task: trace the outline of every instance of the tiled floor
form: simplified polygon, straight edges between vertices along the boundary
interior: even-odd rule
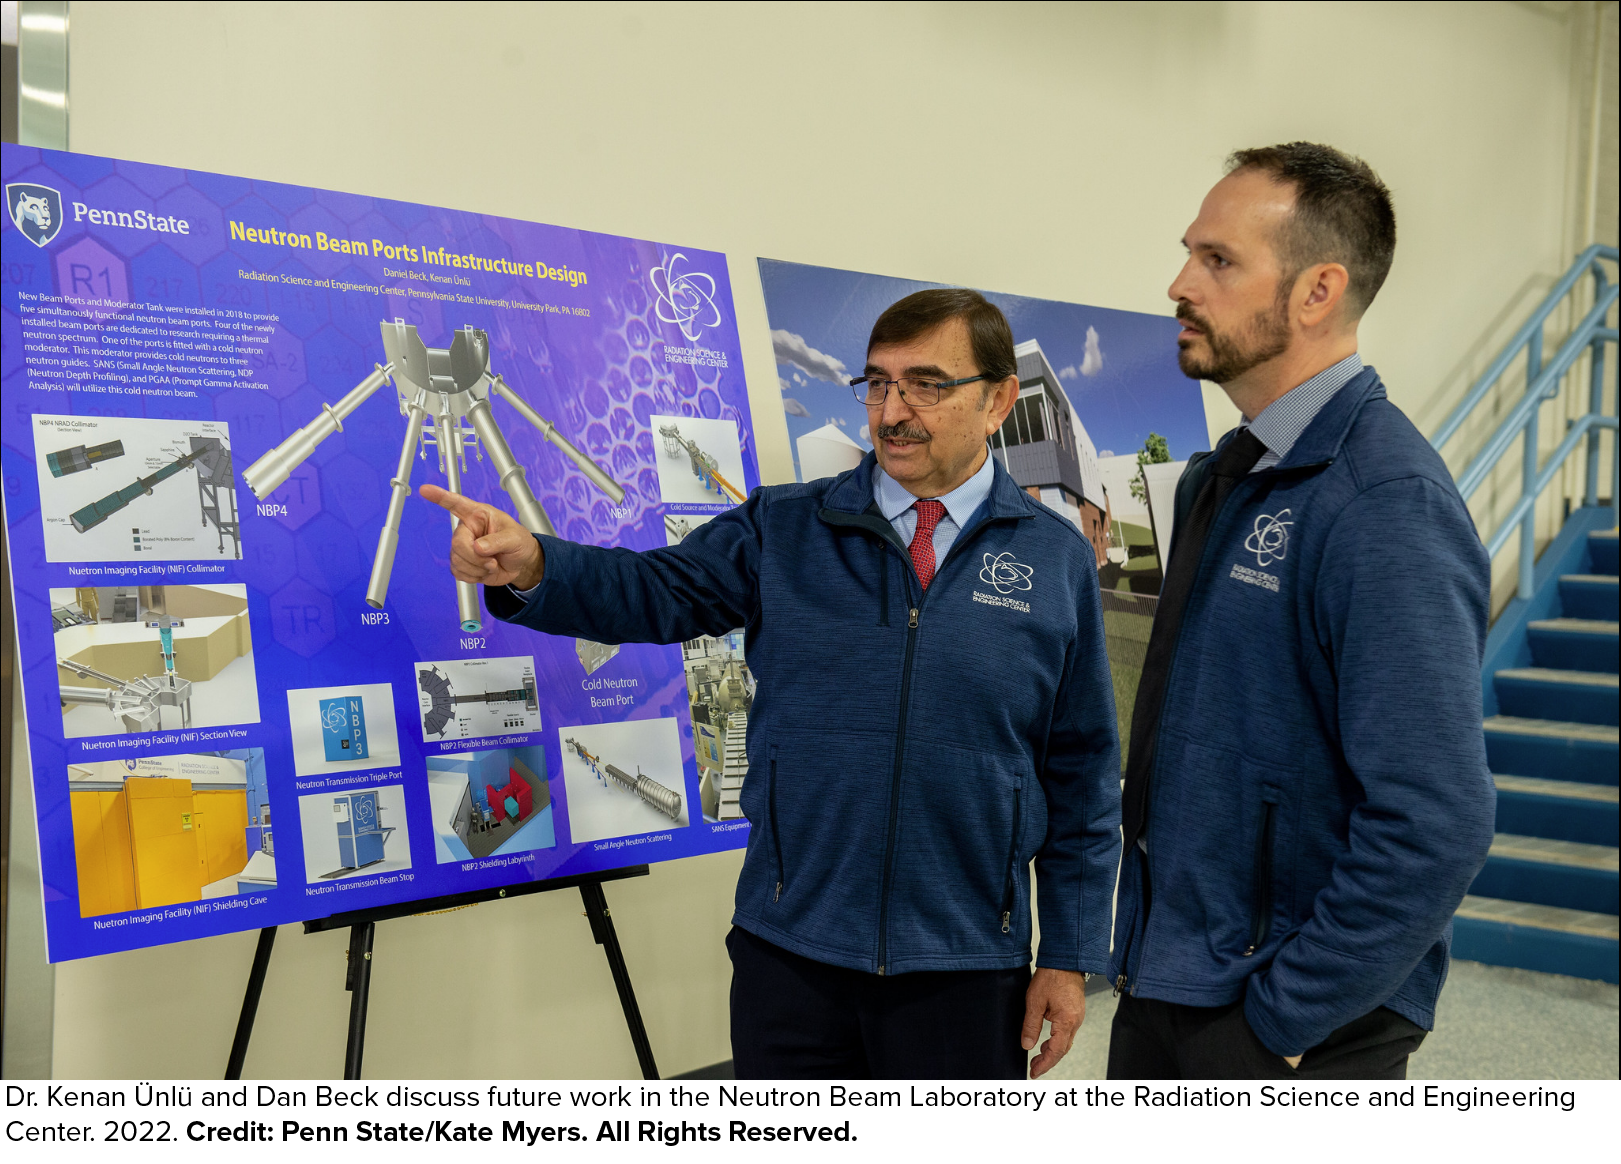
[[[1460,961],[1454,963],[1439,1003],[1436,1028],[1410,1062],[1410,1079],[1616,1079],[1621,1072],[1618,1000],[1621,996],[1616,985]],[[1049,1076],[1055,1079],[1103,1079],[1109,1030],[1116,1003],[1105,989],[1089,996],[1087,1018],[1073,1050]]]

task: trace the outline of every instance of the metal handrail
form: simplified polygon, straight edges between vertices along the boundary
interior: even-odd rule
[[[1524,394],[1456,480],[1466,502],[1489,476],[1518,436],[1522,442],[1521,495],[1507,518],[1486,542],[1489,555],[1496,556],[1518,526],[1521,535],[1517,595],[1529,600],[1533,586],[1536,501],[1585,436],[1588,442],[1584,505],[1597,506],[1597,479],[1600,432],[1604,429],[1618,430],[1617,417],[1603,414],[1605,345],[1617,342],[1617,329],[1605,326],[1606,317],[1621,295],[1621,286],[1611,282],[1602,262],[1618,262],[1618,248],[1594,245],[1582,253],[1476,382],[1430,441],[1438,452],[1458,431],[1523,350],[1527,360],[1527,386]],[[1591,351],[1588,412],[1570,422],[1570,432],[1543,466],[1538,459],[1540,405],[1558,395],[1564,378],[1585,350]],[[1543,331],[1548,317],[1570,297],[1582,275],[1592,274],[1594,303],[1549,362],[1543,363]],[[1621,452],[1613,457],[1612,516],[1621,494]]]

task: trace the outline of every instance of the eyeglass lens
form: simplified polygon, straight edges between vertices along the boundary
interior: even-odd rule
[[[941,391],[937,382],[925,379],[907,378],[891,381],[875,378],[868,378],[853,386],[854,393],[861,402],[868,405],[877,405],[883,403],[887,389],[890,384],[896,385],[903,399],[912,404],[931,405],[938,403]]]

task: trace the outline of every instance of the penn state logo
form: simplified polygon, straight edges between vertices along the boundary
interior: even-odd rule
[[[57,190],[40,184],[30,183],[11,183],[6,186],[6,199],[9,216],[19,231],[36,246],[45,247],[57,236],[63,224],[62,198]]]

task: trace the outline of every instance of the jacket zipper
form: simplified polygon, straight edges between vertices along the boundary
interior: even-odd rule
[[[1022,821],[1021,806],[1022,780],[1015,782],[1013,790],[1013,816],[1009,851],[1007,859],[1001,917],[1001,932],[1005,934],[1010,933],[1010,922],[1015,894],[1015,882],[1014,867],[1017,860]]]
[[[1123,992],[1136,994],[1130,984],[1127,969],[1134,973],[1141,965],[1146,945],[1147,932],[1151,919],[1146,913],[1142,921],[1141,941],[1133,942],[1122,954],[1122,973],[1117,976],[1113,993],[1116,998]],[[1236,495],[1238,487],[1243,482],[1237,482],[1219,509],[1212,515],[1210,530],[1214,530],[1216,522]],[[1173,654],[1164,690],[1164,698],[1168,699],[1174,683],[1178,652]],[[1157,733],[1153,741],[1155,753],[1150,760],[1150,779],[1154,778],[1158,763],[1157,747],[1158,739]],[[1207,539],[1200,561],[1199,570],[1210,554],[1213,542]],[[1143,857],[1145,877],[1150,877],[1149,855],[1145,850]],[[1185,625],[1188,611],[1185,606],[1182,619]],[[1162,707],[1161,727],[1163,731],[1164,720]],[[1197,595],[1189,595],[1189,603]]]
[[[896,748],[892,772],[884,869],[880,899],[878,966],[877,972],[881,977],[887,974],[887,927],[890,893],[893,874],[898,823],[898,803],[904,755],[909,696],[920,611],[920,606],[910,608],[900,693]]]
[[[777,813],[777,760],[774,746],[770,761],[768,811],[775,857],[777,874],[773,903],[780,901],[785,875]]]
[[[1251,957],[1265,941],[1270,931],[1272,896],[1272,837],[1276,804],[1263,801],[1263,813],[1258,835],[1254,885],[1252,897],[1252,928],[1250,942],[1244,953],[1245,957]]]
[[[893,873],[898,822],[898,801],[904,754],[907,707],[921,606],[926,596],[925,591],[919,597],[917,606],[909,607],[906,649],[904,653],[895,756],[891,780],[889,816],[883,876],[880,888],[879,936],[877,973],[881,976],[887,975],[887,928],[889,899]],[[910,562],[906,549],[887,521],[877,517],[869,528],[895,547],[903,562],[903,584]],[[936,578],[944,568],[991,519],[983,518],[960,532],[944,560],[937,565]],[[865,525],[859,521],[841,521],[837,524]],[[887,576],[884,581],[887,599]],[[824,510],[823,515],[826,521],[828,512]]]

